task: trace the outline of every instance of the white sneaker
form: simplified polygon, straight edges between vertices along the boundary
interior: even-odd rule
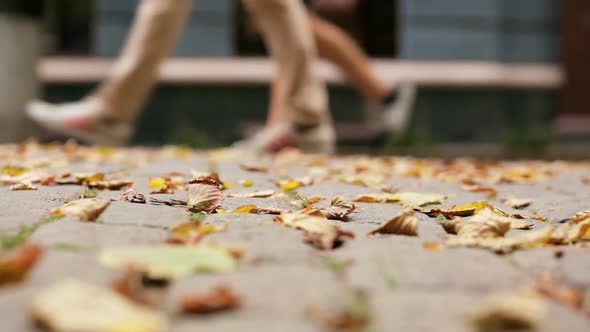
[[[408,127],[417,93],[416,87],[412,84],[405,83],[398,86],[397,89],[397,96],[390,104],[386,105],[376,102],[369,103],[368,107],[367,126],[372,129],[397,134],[404,132]]]
[[[132,135],[133,130],[131,125],[127,123],[113,121],[105,118],[102,105],[97,99],[88,99],[78,102],[59,104],[52,104],[40,101],[29,102],[26,108],[27,115],[34,121],[43,127],[55,133],[71,137],[90,144],[111,145],[125,145]]]
[[[296,129],[290,124],[277,125],[271,128],[265,128],[251,138],[234,143],[233,148],[252,150],[256,152],[271,153],[275,153],[285,148],[294,147],[301,149],[304,153],[319,154],[332,154],[335,152],[336,138],[335,132],[332,126],[328,124],[323,124],[312,128],[300,130]]]

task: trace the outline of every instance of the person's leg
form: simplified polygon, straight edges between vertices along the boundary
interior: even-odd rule
[[[391,84],[380,79],[371,66],[367,57],[364,53],[346,32],[337,26],[323,19],[312,12],[308,12],[313,33],[320,56],[335,64],[344,74],[364,98],[375,100],[381,100],[391,96],[393,88]]]
[[[142,0],[137,13],[134,23],[123,50],[116,63],[108,79],[104,81],[92,97],[102,99],[105,104],[105,110],[110,112],[112,116],[126,120],[133,120],[148,96],[156,81],[160,65],[173,49],[182,31],[189,16],[192,3],[192,0]]]
[[[141,0],[133,25],[121,55],[117,59],[109,76],[98,88],[81,102],[59,105],[52,105],[40,102],[31,103],[28,109],[30,116],[36,121],[49,129],[93,143],[105,143],[112,144],[123,143],[130,135],[130,127],[155,83],[160,65],[173,48],[190,14],[192,0]]]
[[[393,131],[395,135],[403,132],[409,124],[410,119],[416,94],[416,89],[412,84],[388,83],[381,79],[374,70],[365,54],[345,31],[313,13],[309,12],[311,26],[318,48],[320,56],[335,64],[341,70],[351,83],[368,102],[367,125],[375,130],[384,131]]]
[[[323,144],[326,148],[320,150],[330,150],[334,140],[328,107],[326,86],[314,70],[314,63],[317,56],[313,37],[305,8],[300,0],[243,0],[247,7],[255,19],[276,64],[276,76],[273,85],[273,95],[271,99],[271,110],[270,121],[279,124],[286,124],[292,129],[298,143],[304,142],[325,136],[324,144],[317,143],[318,147]],[[317,128],[322,128],[324,134],[316,135]],[[268,143],[273,143],[271,135],[267,135]]]

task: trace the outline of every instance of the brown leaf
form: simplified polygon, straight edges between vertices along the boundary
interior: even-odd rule
[[[322,210],[322,211],[326,218],[332,220],[347,221],[350,214],[355,211],[356,207],[354,204],[353,206],[349,208],[345,208],[334,206],[329,207]]]
[[[83,199],[75,200],[65,204],[61,207],[52,210],[53,215],[57,216],[61,216],[65,215],[78,217],[82,220],[89,221],[94,221],[100,216],[109,205],[111,201],[92,198]]]
[[[27,277],[29,271],[41,257],[43,253],[42,248],[36,245],[26,244],[17,248],[11,252],[4,255],[0,256],[0,286],[8,284],[20,282]]]
[[[280,214],[284,213],[288,213],[289,212],[285,210],[277,207],[269,207],[267,208],[258,208],[257,212],[260,214],[281,215]]]
[[[254,165],[240,164],[239,168],[245,171],[263,173],[268,173],[268,167],[261,166],[257,165]]]
[[[523,198],[509,197],[505,199],[504,198],[503,203],[515,209],[522,209],[527,207],[533,203],[533,200],[529,198]]]
[[[321,250],[328,250],[336,248],[342,244],[344,238],[354,238],[354,234],[351,232],[343,230],[336,224],[326,219],[321,212],[315,209],[309,209],[309,210],[301,213],[293,214],[283,214],[280,216],[275,217],[275,221],[280,222],[289,227],[301,230],[304,232],[303,237],[304,242],[308,243]]]
[[[221,184],[212,178],[202,178],[200,179],[193,180],[189,183],[188,190],[188,198],[187,205],[192,212],[205,212],[209,213],[215,211],[223,200],[223,194],[220,188]]]
[[[476,209],[474,208],[469,208],[460,210],[450,209],[444,209],[434,208],[429,210],[425,210],[418,208],[414,210],[424,213],[431,217],[435,217],[438,215],[442,215],[448,219],[452,219],[456,217],[464,217],[471,216],[475,213]]]
[[[367,235],[370,236],[377,234],[393,234],[414,236],[418,236],[418,219],[416,218],[414,210],[411,208],[406,208],[399,213],[395,215],[388,221],[387,221],[375,229],[369,232]]]
[[[446,232],[446,233],[451,234],[457,234],[459,226],[459,224],[464,222],[465,221],[460,218],[456,218],[449,221],[442,223],[441,224],[441,225]]]
[[[462,184],[461,187],[463,190],[472,192],[483,193],[495,194],[497,193],[497,189],[493,187],[479,184]]]
[[[554,279],[550,278],[545,278],[536,284],[533,289],[539,294],[546,297],[568,306],[575,310],[579,310],[583,309],[584,301],[584,295],[582,290],[571,287],[557,283]]]
[[[163,279],[161,280],[151,279],[142,273],[132,270],[128,270],[121,276],[113,281],[112,285],[112,289],[119,294],[137,303],[153,307],[158,307],[165,299],[165,291],[170,281]]]
[[[241,303],[240,297],[230,288],[226,286],[220,286],[207,293],[184,295],[179,302],[179,306],[182,312],[194,314],[207,314],[224,311],[234,310],[240,307]]]

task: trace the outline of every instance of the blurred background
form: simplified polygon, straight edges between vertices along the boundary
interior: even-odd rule
[[[363,130],[364,102],[344,81],[330,65],[322,64],[319,69],[330,84],[331,110],[337,124],[341,152],[390,152],[450,156],[468,154],[485,157],[527,156],[553,158],[580,158],[589,156],[590,119],[590,0],[316,0],[311,7],[314,11],[347,30],[374,60],[379,72],[389,80],[402,79],[418,83],[419,93],[409,130],[402,138],[378,140]],[[268,103],[268,85],[272,70],[260,38],[251,27],[250,20],[237,0],[196,0],[191,20],[173,57],[163,70],[161,83],[151,98],[141,119],[134,143],[152,145],[168,143],[187,144],[197,147],[213,147],[227,145],[264,121]],[[2,46],[0,58],[15,51],[38,55],[19,59],[19,66],[4,63],[0,81],[1,121],[19,121],[19,102],[37,95],[53,102],[77,100],[102,79],[113,57],[117,55],[131,24],[137,0],[38,0],[1,0],[0,15],[18,15],[34,22],[40,29]],[[20,130],[15,134],[5,133],[1,139],[6,141],[22,139],[25,131]]]

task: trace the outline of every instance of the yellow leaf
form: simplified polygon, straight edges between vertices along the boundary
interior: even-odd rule
[[[496,214],[502,216],[507,217],[508,213],[496,207],[491,204],[486,200],[480,200],[482,201],[477,201],[469,204],[457,206],[453,207],[452,210],[457,211],[470,209],[475,208],[475,213],[477,213],[484,209],[488,208],[489,209]]]
[[[256,213],[254,212],[258,209],[257,206],[253,205],[245,205],[247,206],[242,206],[235,209],[230,212],[232,213]]]
[[[25,167],[13,165],[7,165],[2,168],[1,174],[9,176],[14,177],[20,176],[27,173],[31,171],[30,169]]]
[[[281,189],[285,191],[289,191],[294,190],[298,188],[302,185],[301,181],[293,179],[283,182],[281,182],[280,185]]]
[[[81,220],[90,221],[94,221],[100,216],[109,205],[111,201],[92,198],[88,198],[86,199],[81,199],[69,202],[58,208],[52,210],[52,214],[55,216],[61,216],[66,215],[79,217]]]
[[[243,187],[251,187],[255,184],[254,183],[252,180],[246,179],[248,180],[241,180],[240,183]]]
[[[223,189],[230,189],[235,186],[235,183],[230,181],[226,181],[228,182],[223,182]]]
[[[149,184],[149,186],[150,188],[155,190],[160,189],[167,186],[167,180],[163,178],[159,177],[161,178],[154,178],[150,179]]]

